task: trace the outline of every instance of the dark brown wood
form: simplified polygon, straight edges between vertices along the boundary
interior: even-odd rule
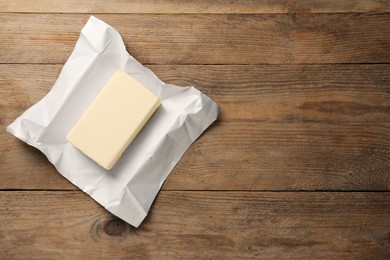
[[[222,14],[149,14],[103,14],[97,16],[116,28],[122,36],[130,53],[142,63],[153,64],[287,64],[320,63],[390,63],[390,46],[390,14],[347,14],[268,14],[260,15]],[[2,43],[0,50],[0,63],[64,63],[72,50],[81,30],[90,15],[84,14],[14,14],[2,13],[0,17],[0,36]]]
[[[390,225],[390,198],[387,193],[354,193],[251,192],[161,192],[145,222],[137,229],[114,217],[80,191],[58,192],[0,192],[0,233],[1,243],[0,258],[21,259],[43,256],[47,258],[56,258],[60,255],[70,259],[103,258],[143,258],[162,258],[167,259],[178,258],[227,259],[257,258],[264,259],[312,259],[316,258],[337,259],[388,259],[390,255],[389,233]]]
[[[390,65],[355,65],[233,66],[229,65],[189,66],[171,66],[156,65],[149,67],[166,82],[182,85],[195,85],[219,103],[221,107],[220,120],[192,146],[174,170],[164,188],[169,190],[390,190],[390,109],[389,99]],[[0,135],[5,144],[0,147],[0,171],[9,172],[0,176],[0,189],[76,189],[62,178],[39,151],[23,143],[2,130]],[[47,93],[61,69],[61,65],[0,65],[0,84],[8,86],[0,90],[2,111],[1,124],[3,129],[26,109],[35,103]]]

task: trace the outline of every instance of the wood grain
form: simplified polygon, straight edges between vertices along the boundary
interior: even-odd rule
[[[375,65],[370,65],[232,65],[148,65],[164,82],[185,86],[193,85],[208,95],[220,105],[221,109],[219,118],[220,122],[254,121],[260,123],[352,123],[367,124],[390,123],[390,64]],[[0,101],[0,118],[5,126],[47,94],[61,71],[62,65],[44,65],[16,64],[10,65],[0,64],[0,84],[8,87],[0,89],[0,95],[6,97]]]
[[[390,14],[346,14],[258,14],[247,15],[233,14],[153,14],[148,15],[138,14],[103,14],[96,16],[115,27],[122,36],[130,53],[142,63],[147,64],[286,64],[319,63],[390,63],[390,46]],[[0,37],[2,41],[0,51],[0,63],[64,63],[74,46],[80,31],[89,17],[85,14],[12,14],[2,13],[0,17]]]
[[[182,85],[195,85],[219,103],[221,110],[220,120],[193,145],[175,168],[163,189],[168,190],[390,190],[390,98],[390,65],[269,65],[249,66],[227,65],[191,66],[155,65],[149,67],[166,82]],[[2,130],[0,136],[6,145],[0,147],[0,172],[9,172],[0,176],[0,189],[76,189],[62,178],[39,151],[23,143]],[[0,89],[0,96],[6,97],[0,101],[2,129],[47,93],[61,69],[60,65],[15,65],[0,65],[0,84],[8,87]]]
[[[387,193],[307,193],[291,192],[285,193],[261,192],[161,192],[156,201],[148,217],[138,230],[111,215],[81,192],[0,192],[0,224],[1,258],[16,259],[55,258],[60,255],[67,259],[104,258],[177,259],[197,257],[204,259],[242,259],[246,258],[277,259],[281,258],[296,259],[330,258],[335,259],[387,259],[390,255],[390,198]]]
[[[24,12],[31,13],[35,12],[44,13],[296,13],[302,12],[306,13],[373,12],[379,12],[390,11],[390,6],[386,0],[357,0],[353,1],[343,0],[303,0],[299,1],[273,0],[265,0],[261,1],[253,0],[239,0],[231,1],[209,0],[198,0],[194,2],[175,0],[152,1],[154,0],[132,1],[115,0],[111,1],[87,0],[82,1],[70,0],[66,1],[56,0],[32,0],[28,1],[16,0],[12,1],[0,0],[0,12]]]
[[[214,126],[192,146],[174,169],[163,188],[165,190],[376,190],[381,191],[390,189],[390,125],[347,125],[343,126],[316,124],[259,124],[247,123],[227,124],[219,123]],[[0,176],[0,189],[76,189],[61,177],[40,152],[9,135],[2,135],[7,144],[1,148],[0,171],[8,173]]]
[[[219,120],[224,122],[241,121],[253,121],[264,123],[282,122],[287,123],[297,122],[328,123],[390,123],[390,65],[385,64],[381,65],[263,65],[233,66],[229,65],[207,66],[202,65],[182,66],[170,66],[152,65],[148,67],[166,82],[183,86],[194,85],[214,99],[220,105],[221,109]]]
[[[161,0],[66,1],[56,0],[0,1],[0,259],[108,259],[390,259],[390,6],[388,0],[262,0],[201,0],[195,1]],[[164,81],[179,85],[194,85],[217,102],[221,109],[219,120],[191,146],[165,183],[144,223],[137,230],[115,217],[62,177],[39,151],[5,132],[5,127],[24,111],[47,94],[72,50],[80,33],[91,13],[118,29],[131,55],[151,69]]]

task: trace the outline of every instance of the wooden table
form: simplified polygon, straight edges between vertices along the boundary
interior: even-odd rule
[[[390,2],[386,0],[355,1],[339,0],[307,1],[280,0],[194,1],[187,3],[176,0],[151,1],[45,0],[40,1],[0,0],[0,15],[0,259],[56,258],[83,259],[110,258],[205,259],[275,258],[390,259]],[[122,36],[129,52],[166,82],[181,85],[194,85],[217,102],[221,109],[219,120],[195,142],[171,173],[143,224],[137,230],[112,215],[62,177],[40,152],[5,132],[5,127],[50,90],[91,13],[117,29]]]

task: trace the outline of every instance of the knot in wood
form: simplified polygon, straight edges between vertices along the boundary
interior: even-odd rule
[[[127,227],[127,225],[123,220],[119,219],[113,219],[109,221],[104,225],[104,232],[110,236],[122,236],[125,234]]]

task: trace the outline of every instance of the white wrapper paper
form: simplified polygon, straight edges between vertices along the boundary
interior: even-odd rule
[[[179,87],[164,83],[152,72],[143,66],[128,53],[118,32],[103,21],[91,16],[81,33],[73,52],[67,61],[51,91],[41,100],[26,111],[7,127],[7,131],[28,144],[35,147],[45,154],[49,160],[63,176],[115,215],[136,227],[142,222],[164,181],[188,148],[217,117],[218,107],[212,100],[193,87]],[[123,69],[160,97],[162,105],[125,152],[113,169],[106,171],[66,141],[66,136],[95,97],[117,69]]]

